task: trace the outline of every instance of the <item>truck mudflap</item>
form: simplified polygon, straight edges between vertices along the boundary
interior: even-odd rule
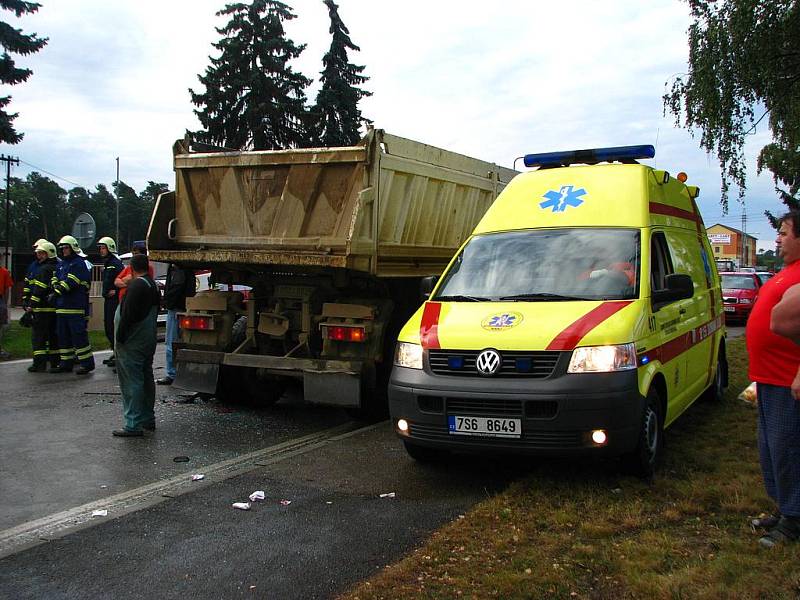
[[[364,361],[350,361],[270,356],[179,348],[176,355],[177,375],[174,385],[179,388],[205,393],[214,394],[217,389],[221,367],[234,367],[259,370],[270,375],[288,377],[302,380],[303,384],[305,401],[313,404],[328,405],[350,408],[360,408],[362,398],[362,376],[364,369]]]

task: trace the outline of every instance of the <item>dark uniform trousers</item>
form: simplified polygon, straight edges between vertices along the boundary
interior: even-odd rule
[[[57,316],[57,331],[59,343],[60,364],[70,370],[77,359],[85,367],[93,369],[95,364],[87,329],[87,323],[83,310],[78,314],[65,314],[59,309]]]
[[[58,366],[59,358],[59,345],[56,326],[56,318],[55,309],[45,310],[34,310],[31,336],[31,340],[33,352],[33,364],[37,366],[43,366],[49,361],[52,367]]]

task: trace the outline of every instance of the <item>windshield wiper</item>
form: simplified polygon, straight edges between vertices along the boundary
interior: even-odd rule
[[[498,299],[501,301],[522,301],[529,300],[533,301],[538,300],[573,301],[580,300],[591,300],[591,298],[564,295],[544,292],[532,293],[503,296]]]
[[[482,302],[489,301],[489,298],[479,297],[467,295],[446,295],[442,296],[439,296],[432,300],[437,301],[476,302]]]

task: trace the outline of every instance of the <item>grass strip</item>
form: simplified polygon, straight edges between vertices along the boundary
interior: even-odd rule
[[[2,338],[2,350],[11,354],[8,360],[30,358],[32,357],[31,336],[31,329],[23,327],[17,322],[12,322]],[[92,349],[96,351],[109,349],[110,345],[103,331],[89,331],[89,337]]]
[[[536,460],[525,464],[522,476],[501,492],[474,507],[469,513],[440,529],[409,556],[348,591],[344,598],[580,598],[603,599],[638,598],[800,598],[800,544],[769,550],[758,547],[758,535],[749,527],[749,518],[773,508],[762,487],[756,439],[756,409],[736,398],[747,384],[747,357],[743,339],[729,341],[730,384],[724,402],[698,401],[666,431],[665,458],[652,482],[622,475],[614,462]]]

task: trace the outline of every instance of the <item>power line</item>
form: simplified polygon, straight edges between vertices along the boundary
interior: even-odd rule
[[[39,171],[46,174],[66,182],[74,186],[79,187],[86,189],[85,186],[82,185],[50,172],[42,168],[32,164],[20,159],[19,162]]]

